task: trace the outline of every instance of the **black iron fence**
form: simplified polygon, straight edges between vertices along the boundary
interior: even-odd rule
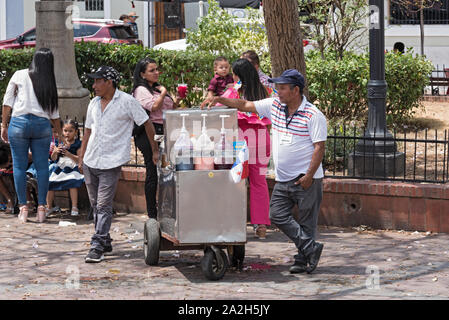
[[[326,178],[354,178],[411,182],[445,183],[449,181],[448,174],[449,153],[448,148],[449,138],[447,130],[441,131],[427,129],[423,130],[407,131],[409,128],[394,129],[388,133],[386,132],[369,136],[364,136],[365,129],[352,126],[341,125],[328,128],[328,139],[326,143],[326,151],[323,163]],[[359,150],[370,150],[365,147],[374,145],[381,149],[389,144],[394,144],[396,151],[391,153],[378,153],[373,157],[372,153]]]
[[[427,95],[438,96],[445,95],[449,95],[449,69],[446,65],[441,66],[437,65],[435,70],[432,72],[428,89],[425,93]]]
[[[364,135],[365,129],[356,125],[341,124],[329,127],[323,166],[326,178],[366,179],[411,182],[444,183],[449,182],[449,130],[410,130],[406,127],[399,129],[395,128],[390,131],[368,137]],[[145,167],[143,157],[133,141],[131,141],[131,160],[124,166],[131,167]],[[384,148],[389,144],[394,144],[396,152],[390,153],[379,153],[373,158],[370,152],[356,150],[370,150],[366,146],[373,145]],[[84,133],[84,118],[80,125],[81,137]]]
[[[403,1],[390,0],[390,24],[397,24],[420,25],[420,12],[418,11],[419,7],[415,5],[413,1],[406,5],[405,5]],[[431,24],[449,24],[449,0],[440,0],[434,2],[433,5],[428,8],[423,9],[424,24],[428,25]]]

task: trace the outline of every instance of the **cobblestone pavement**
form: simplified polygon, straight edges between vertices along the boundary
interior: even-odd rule
[[[146,266],[143,257],[143,227],[146,217],[140,214],[119,215],[114,217],[111,233],[115,252],[100,264],[85,264],[84,258],[88,251],[94,224],[86,221],[85,215],[75,218],[65,215],[53,216],[43,224],[34,223],[34,215],[29,218],[33,221],[20,225],[16,216],[0,213],[0,299],[258,299],[449,299],[449,235],[398,231],[374,231],[350,228],[320,227],[318,239],[325,245],[319,266],[313,274],[291,275],[288,270],[295,252],[294,245],[279,231],[269,229],[266,241],[256,239],[249,225],[245,262],[243,271],[229,270],[223,279],[217,282],[206,280],[199,266],[203,251],[161,251],[160,264],[154,267]],[[60,221],[76,222],[76,226],[59,226]],[[79,282],[71,281],[79,276]]]

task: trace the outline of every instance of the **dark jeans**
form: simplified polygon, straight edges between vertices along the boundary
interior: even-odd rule
[[[104,170],[91,168],[84,164],[83,167],[84,178],[91,206],[93,210],[94,219],[95,233],[92,237],[91,242],[91,247],[104,252],[105,247],[111,245],[112,240],[109,233],[112,221],[113,207],[113,201],[116,191],[117,184],[121,173],[121,167]]]
[[[270,205],[270,216],[271,222],[277,225],[280,230],[294,242],[298,250],[298,255],[295,255],[295,261],[302,263],[307,262],[306,258],[312,251],[315,245],[315,238],[317,226],[319,210],[322,199],[322,179],[314,179],[312,184],[306,191],[299,185],[293,184],[299,179],[295,179],[287,182],[277,182],[273,190]],[[292,210],[296,203],[299,209],[299,221],[293,219]]]
[[[135,137],[135,142],[137,147],[143,155],[146,169],[145,188],[145,193],[147,209],[148,217],[156,219],[157,217],[157,206],[156,197],[158,181],[157,168],[152,159],[153,154],[152,149],[145,131]],[[163,135],[163,125],[155,123],[153,123],[157,135]]]

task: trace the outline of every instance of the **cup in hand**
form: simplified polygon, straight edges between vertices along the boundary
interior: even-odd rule
[[[178,93],[179,97],[183,99],[186,98],[187,90],[187,84],[178,84],[177,90],[178,88]]]

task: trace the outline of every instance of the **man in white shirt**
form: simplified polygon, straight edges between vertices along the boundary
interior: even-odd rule
[[[272,141],[273,157],[275,168],[276,184],[272,193],[270,208],[270,220],[294,242],[298,250],[294,264],[290,269],[291,273],[311,272],[315,270],[321,255],[323,244],[316,242],[315,238],[319,209],[322,198],[322,180],[324,175],[321,163],[325,152],[325,142],[327,138],[327,127],[326,118],[313,104],[309,103],[303,94],[305,79],[296,69],[285,70],[282,75],[269,81],[277,84],[278,98],[270,98],[254,102],[238,99],[229,99],[221,97],[214,97],[207,99],[202,103],[202,107],[208,104],[212,106],[218,103],[247,112],[254,112],[271,119],[272,125]],[[292,217],[292,209],[296,203],[299,209],[299,222]]]
[[[158,146],[154,139],[154,128],[147,114],[143,109],[138,101],[130,95],[120,91],[117,87],[120,78],[118,72],[111,67],[102,66],[95,73],[87,75],[95,81],[93,87],[97,96],[89,103],[86,117],[84,134],[79,161],[80,171],[84,173],[89,199],[94,212],[95,233],[91,241],[91,248],[85,259],[86,262],[101,262],[104,258],[104,254],[112,251],[111,238],[109,234],[112,220],[112,209],[113,201],[122,166],[130,160],[131,140],[134,123],[140,125],[145,124],[145,129],[153,151],[153,162],[158,162]]]

